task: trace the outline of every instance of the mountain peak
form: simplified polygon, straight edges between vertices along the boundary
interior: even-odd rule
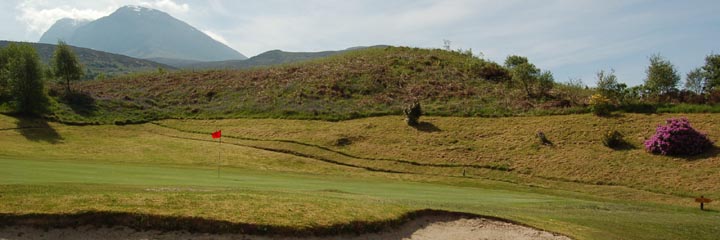
[[[127,5],[118,9],[117,11],[126,11],[139,12],[158,11],[158,10],[153,9],[137,5]]]
[[[116,15],[142,16],[151,15],[165,15],[169,16],[168,14],[162,11],[137,5],[127,5],[117,9],[116,11],[111,14],[111,16]]]
[[[64,40],[69,44],[140,58],[163,58],[199,61],[218,61],[236,59],[247,59],[244,55],[229,47],[219,42],[188,24],[162,11],[141,6],[133,5],[128,5],[120,8],[108,16],[87,23],[80,26],[76,26],[66,21],[56,23],[57,27],[45,34],[41,41],[51,43],[57,42],[58,39]]]

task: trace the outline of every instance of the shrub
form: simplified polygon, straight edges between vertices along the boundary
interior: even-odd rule
[[[422,114],[421,106],[419,102],[413,102],[413,103],[407,106],[406,107],[403,111],[406,117],[405,120],[408,125],[413,126],[417,126],[419,123],[419,119]]]
[[[589,103],[591,112],[595,114],[597,116],[605,116],[609,115],[612,109],[612,107],[611,100],[604,96],[600,94],[593,94],[590,98]]]
[[[715,90],[708,93],[707,98],[707,103],[712,104],[720,104],[720,90]]]
[[[647,151],[655,154],[670,155],[693,155],[702,153],[712,147],[713,143],[708,139],[706,135],[698,132],[692,128],[689,122],[686,118],[672,118],[667,120],[667,125],[657,127],[655,135],[654,135],[644,143],[645,147]]]
[[[556,84],[554,92],[557,97],[561,99],[565,99],[570,101],[572,106],[582,105],[586,104],[591,94],[591,90],[587,89],[581,79],[577,78],[573,79],[570,79],[566,82]]]
[[[510,72],[506,69],[500,65],[494,62],[487,62],[479,68],[477,72],[480,77],[489,81],[496,82],[503,82],[507,81],[511,79]]]
[[[545,145],[552,146],[553,144],[542,131],[538,131],[536,134],[536,135],[539,140],[541,144]]]
[[[625,143],[624,137],[619,131],[615,130],[610,130],[605,132],[602,136],[602,142],[604,146],[615,149],[623,146]]]
[[[598,93],[599,93],[615,102],[624,102],[623,93],[627,87],[626,85],[618,82],[614,69],[612,69],[608,72],[601,70],[596,73],[597,79],[597,89]]]

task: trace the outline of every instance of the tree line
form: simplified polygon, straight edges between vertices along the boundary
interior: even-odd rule
[[[52,80],[61,81],[65,86],[65,96],[72,94],[71,82],[79,80],[83,74],[82,67],[72,49],[65,43],[60,41],[55,50],[49,66],[45,66],[41,61],[36,49],[32,45],[22,43],[18,44],[13,43],[4,48],[0,49],[0,105],[14,112],[25,115],[39,115],[48,111],[52,101],[47,95],[46,82]]]
[[[613,70],[607,71],[602,70],[597,73],[597,85],[596,89],[597,93],[609,99],[616,104],[627,104],[635,102],[660,103],[669,103],[674,102],[700,104],[711,103],[720,103],[720,54],[711,54],[705,57],[705,65],[694,69],[686,74],[686,80],[684,85],[684,89],[680,89],[681,81],[681,77],[676,68],[670,61],[657,54],[649,58],[650,62],[646,70],[646,77],[642,85],[631,87],[619,82]]]

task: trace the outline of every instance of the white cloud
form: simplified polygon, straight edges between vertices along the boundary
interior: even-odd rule
[[[108,15],[123,5],[138,5],[146,7],[153,8],[168,12],[172,14],[183,14],[189,12],[190,8],[187,3],[179,4],[172,0],[134,0],[128,1],[106,0],[88,2],[86,1],[67,1],[60,3],[44,1],[45,0],[24,0],[14,7],[19,11],[16,17],[17,20],[26,24],[28,31],[35,34],[42,34],[53,24],[58,20],[64,18],[91,20],[97,19]]]
[[[215,40],[222,43],[226,45],[230,45],[228,41],[223,37],[219,34],[213,32],[209,30],[203,30],[201,31]]]
[[[185,3],[181,4],[176,3],[172,0],[158,0],[154,1],[142,1],[138,4],[141,6],[158,9],[164,11],[172,13],[185,13],[189,11],[189,5]]]
[[[114,9],[110,8],[97,10],[98,9],[83,9],[65,6],[52,8],[39,8],[33,4],[35,1],[26,1],[17,5],[16,9],[20,11],[20,14],[15,18],[20,21],[26,23],[28,30],[35,33],[42,33],[58,20],[63,18],[84,19],[96,19],[109,14]]]

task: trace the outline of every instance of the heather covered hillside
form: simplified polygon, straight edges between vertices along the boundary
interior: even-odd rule
[[[510,81],[508,70],[498,64],[475,57],[469,52],[464,53],[452,51],[398,47],[386,47],[359,50],[302,63],[246,70],[185,71],[126,76],[104,81],[83,82],[77,88],[91,97],[93,102],[70,106],[58,105],[55,114],[58,119],[69,122],[86,122],[139,121],[164,118],[203,118],[270,117],[335,120],[377,115],[400,114],[403,106],[412,101],[420,101],[426,114],[433,115],[472,116],[498,116],[543,113],[565,113],[585,110],[577,107],[585,101],[586,96],[582,88],[570,88],[557,87],[541,97],[528,97],[521,86]]]

